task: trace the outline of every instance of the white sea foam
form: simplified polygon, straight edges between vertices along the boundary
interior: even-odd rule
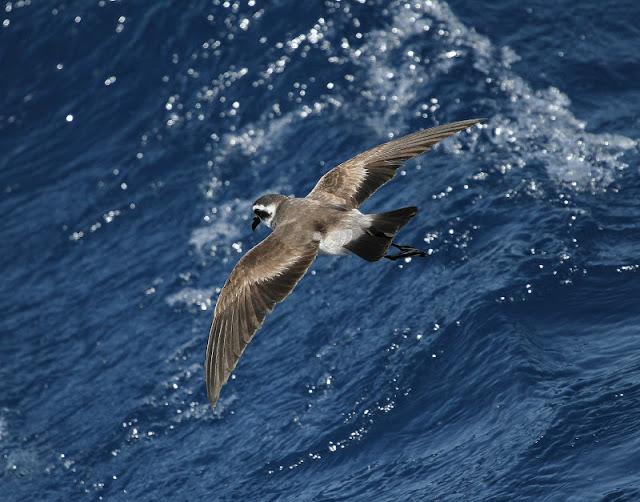
[[[227,221],[218,221],[214,224],[197,228],[192,233],[189,242],[200,253],[204,252],[205,247],[209,246],[213,249],[211,246],[216,246],[216,243],[228,242],[238,238],[241,236],[239,229],[237,225]]]
[[[4,440],[8,435],[8,425],[6,420],[4,417],[0,416],[0,442]]]
[[[219,207],[212,207],[204,218],[208,223],[207,225],[194,229],[191,235],[189,242],[195,248],[197,252],[202,254],[208,251],[212,254],[217,254],[217,250],[224,247],[230,247],[242,237],[240,223],[242,215],[250,215],[251,202],[247,200],[235,199],[232,204],[226,204]]]
[[[616,177],[617,172],[627,167],[622,158],[625,152],[638,146],[636,141],[622,135],[588,132],[588,124],[573,114],[569,97],[556,87],[536,90],[512,69],[512,64],[520,58],[509,47],[497,47],[489,39],[463,24],[444,2],[430,1],[410,3],[397,2],[390,9],[394,14],[390,25],[369,34],[367,44],[352,53],[352,62],[367,68],[369,75],[368,83],[363,95],[380,105],[377,113],[369,117],[368,124],[380,133],[387,131],[400,132],[405,130],[408,111],[424,112],[422,116],[437,115],[440,105],[436,97],[425,101],[415,92],[437,79],[444,79],[458,65],[471,65],[485,78],[481,84],[489,96],[496,97],[488,103],[495,109],[487,124],[482,143],[478,142],[479,133],[457,138],[445,144],[451,153],[461,153],[461,142],[472,145],[470,155],[482,155],[499,163],[508,158],[504,171],[517,167],[523,167],[533,162],[542,163],[551,180],[571,189],[597,191],[606,188]],[[438,40],[438,53],[429,56],[429,62],[418,58],[421,42],[418,34],[429,33]],[[487,135],[490,141],[490,148],[485,147]]]
[[[166,302],[173,307],[181,304],[187,306],[195,306],[202,310],[207,310],[211,308],[212,304],[212,297],[215,290],[214,288],[199,289],[195,288],[184,288],[178,292],[167,297]]]

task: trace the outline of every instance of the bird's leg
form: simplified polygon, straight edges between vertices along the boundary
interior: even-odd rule
[[[412,252],[414,251],[423,252],[419,250],[418,249],[411,246],[401,245],[394,243],[390,245],[398,249],[402,252]]]
[[[390,245],[400,250],[400,253],[393,255],[386,255],[383,257],[393,261],[402,258],[417,256],[422,257],[426,257],[428,253],[410,246],[400,245],[393,243]]]

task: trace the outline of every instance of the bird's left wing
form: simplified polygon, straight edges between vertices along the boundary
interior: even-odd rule
[[[356,208],[384,184],[393,178],[397,170],[404,162],[425,152],[444,139],[456,133],[479,123],[483,119],[470,119],[451,123],[416,132],[370,149],[337,166],[322,176],[314,188],[306,197],[350,208]]]
[[[245,254],[237,264],[219,294],[209,334],[205,364],[205,378],[208,397],[212,405],[216,404],[222,387],[227,381],[245,348],[262,324],[266,316],[275,306],[289,295],[313,262],[318,252],[318,242],[303,236],[297,240],[289,238],[291,229],[286,226],[276,228],[268,237]]]

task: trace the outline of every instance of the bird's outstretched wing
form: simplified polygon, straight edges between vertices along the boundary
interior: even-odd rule
[[[318,252],[318,242],[310,239],[305,242],[285,238],[290,229],[285,226],[277,228],[265,239],[245,254],[237,264],[220,292],[215,309],[208,340],[205,364],[205,378],[208,397],[212,405],[216,404],[222,387],[227,381],[245,348],[262,324],[267,314],[280,302],[288,296],[313,262]]]
[[[451,123],[420,131],[380,145],[364,152],[332,169],[322,177],[307,197],[329,203],[355,209],[384,184],[394,177],[397,169],[406,161],[425,152],[442,140],[453,134],[463,130],[482,121],[482,119],[472,119]]]

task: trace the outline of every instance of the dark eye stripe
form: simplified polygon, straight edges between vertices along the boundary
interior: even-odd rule
[[[253,212],[262,219],[266,219],[269,218],[270,214],[266,211],[259,209],[257,209]]]

